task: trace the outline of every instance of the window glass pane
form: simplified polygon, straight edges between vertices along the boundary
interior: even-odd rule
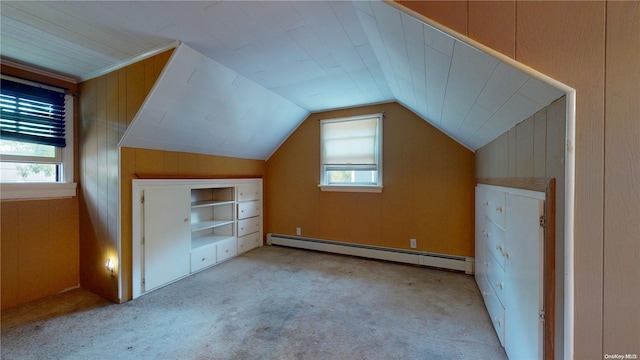
[[[15,141],[9,140],[0,139],[0,154],[8,155],[38,157],[55,158],[56,156],[56,149],[54,146]]]
[[[327,172],[328,180],[329,184],[375,184],[377,177],[377,171],[369,170],[328,170]]]
[[[57,182],[57,164],[20,163],[18,162],[0,162],[0,181],[8,183],[23,182]]]

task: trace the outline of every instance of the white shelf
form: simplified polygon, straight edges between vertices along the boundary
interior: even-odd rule
[[[191,250],[192,250],[219,242],[232,238],[235,236],[221,235],[216,235],[209,234],[194,238],[191,241]]]
[[[209,200],[207,201],[197,201],[192,203],[191,206],[193,208],[198,208],[212,206],[217,206],[230,204],[234,204],[234,200],[228,201],[213,201]]]
[[[234,220],[207,220],[209,221],[204,221],[191,224],[191,232],[201,230],[218,227],[234,223]]]

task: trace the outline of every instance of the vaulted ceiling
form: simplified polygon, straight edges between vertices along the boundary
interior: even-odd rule
[[[48,70],[82,81],[103,73],[119,64],[179,41],[180,44],[122,140],[124,146],[180,151],[258,159],[266,159],[311,112],[391,101],[399,102],[462,144],[473,150],[484,145],[562,95],[560,91],[382,2],[374,1],[214,1],[127,1],[53,2],[1,1],[1,56],[5,59]]]

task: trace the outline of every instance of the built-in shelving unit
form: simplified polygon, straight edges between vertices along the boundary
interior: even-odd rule
[[[133,280],[133,298],[178,280],[192,273],[205,269],[262,245],[262,179],[226,179],[204,180],[169,179],[141,179],[133,181],[133,224],[132,228]]]

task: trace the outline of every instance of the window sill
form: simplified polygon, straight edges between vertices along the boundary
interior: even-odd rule
[[[36,200],[62,198],[67,198],[76,196],[77,183],[6,183],[0,185],[0,200]]]
[[[381,193],[383,188],[382,186],[361,186],[355,185],[351,186],[347,185],[348,186],[332,185],[318,185],[321,191],[344,192],[351,192],[374,193]]]

